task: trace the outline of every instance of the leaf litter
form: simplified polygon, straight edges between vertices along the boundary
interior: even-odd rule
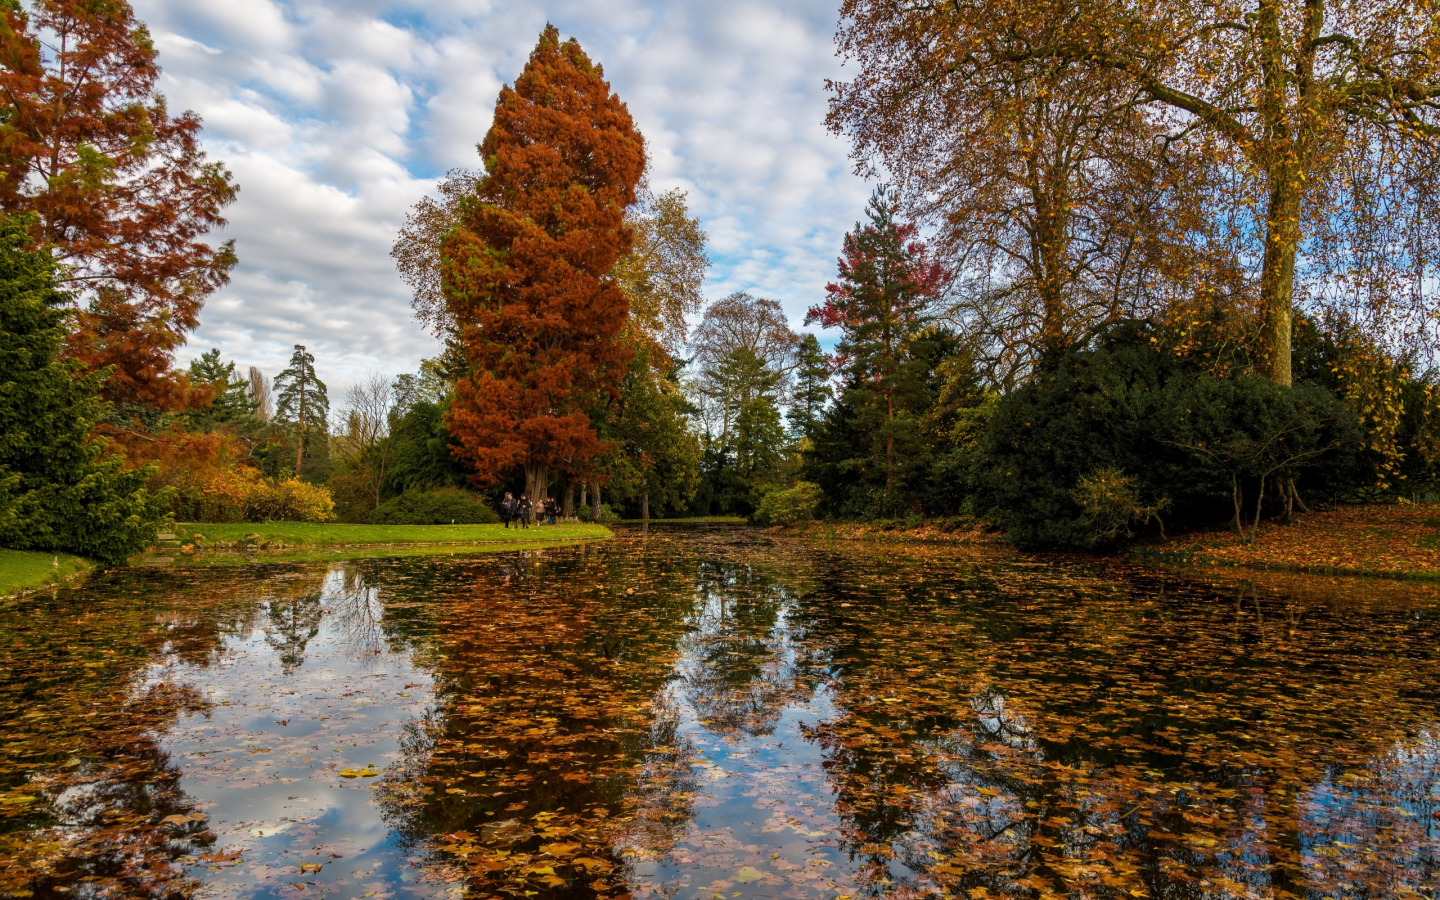
[[[326,570],[296,581],[267,580],[265,568],[233,581],[197,586],[170,575],[108,578],[66,595],[0,632],[9,653],[1,681],[0,894],[56,897],[82,881],[95,896],[182,896],[219,885],[271,884],[284,896],[331,889],[384,899],[400,891],[485,897],[1096,897],[1426,897],[1440,892],[1439,604],[1433,588],[1273,578],[1199,580],[1110,565],[952,548],[888,548],[883,555],[780,542],[746,533],[624,537],[605,545],[482,559],[367,561],[344,569],[350,592],[374,601],[342,612],[377,619],[349,648],[354,658],[406,656],[384,691],[357,690],[368,676],[352,667],[318,709],[312,695],[249,711],[279,730],[327,714],[323,729],[285,743],[252,734],[245,758],[190,752],[188,769],[166,758],[166,737],[232,701],[155,671],[222,671],[244,640],[266,640],[283,692],[305,673],[310,612],[263,615],[284,591],[310,597]],[[221,802],[200,810],[195,794],[209,777],[255,792],[286,774],[293,804],[323,785],[361,797],[403,860],[365,872],[315,817],[242,824]],[[264,870],[247,861],[278,839],[308,859]],[[215,828],[222,816],[266,835],[240,850]],[[345,719],[374,708],[381,693],[407,705],[383,720]],[[344,862],[314,857],[327,840]],[[354,757],[394,744],[387,759]]]

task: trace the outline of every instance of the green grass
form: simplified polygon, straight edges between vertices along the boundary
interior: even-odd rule
[[[260,564],[323,562],[358,559],[391,558],[449,555],[470,555],[540,549],[567,545],[532,541],[523,541],[514,543],[462,544],[436,544],[388,549],[347,549],[343,547],[269,551],[258,554],[231,552],[198,552],[192,555],[176,554],[142,560],[141,565],[182,568],[201,567],[235,567]]]
[[[181,541],[189,542],[197,535],[203,535],[205,542],[242,542],[247,534],[258,534],[260,544],[284,543],[287,549],[323,548],[351,545],[406,544],[485,544],[493,542],[522,543],[564,540],[596,539],[610,536],[610,532],[602,526],[583,524],[562,524],[554,526],[533,526],[528,529],[507,529],[500,525],[453,525],[411,526],[329,524],[279,522],[275,523],[203,524],[180,524],[174,532]]]
[[[21,591],[43,586],[92,568],[92,564],[83,559],[70,555],[0,549],[0,596],[6,596]],[[58,569],[51,564],[58,559]]]

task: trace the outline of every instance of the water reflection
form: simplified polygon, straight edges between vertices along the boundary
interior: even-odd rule
[[[604,544],[476,558],[413,559],[224,572],[122,574],[37,602],[1,622],[0,894],[19,897],[393,897],[482,896],[679,898],[917,896],[1050,898],[1429,897],[1440,891],[1440,664],[1436,591],[1415,586],[1242,579],[1217,583],[1061,562],[924,550],[870,555],[772,543],[749,532],[652,531]]]

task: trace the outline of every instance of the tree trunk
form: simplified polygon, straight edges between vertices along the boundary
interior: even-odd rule
[[[1302,196],[1298,173],[1289,172],[1287,168],[1273,176],[1267,223],[1265,254],[1261,283],[1261,304],[1266,339],[1269,344],[1269,355],[1266,375],[1274,383],[1286,386],[1292,385],[1291,354],[1294,282]]]
[[[650,509],[648,496],[648,492],[642,493],[642,520],[650,520]]]
[[[297,436],[297,453],[295,465],[295,475],[297,479],[301,477],[304,444],[305,426],[305,382],[302,375],[300,386],[300,395]]]
[[[588,483],[582,482],[580,486],[579,506],[584,507],[588,506]]]
[[[593,521],[597,523],[601,521],[601,512],[602,500],[601,487],[599,482],[593,483],[591,512]]]
[[[894,439],[893,434],[894,412],[893,388],[887,392],[887,413],[888,429],[886,449],[887,484],[887,492],[894,492]]]
[[[538,508],[540,504],[548,495],[549,478],[548,473],[548,467],[543,464],[526,464],[525,469],[525,491],[534,507]]]
[[[575,484],[571,481],[567,481],[563,494],[562,509],[562,515],[564,519],[569,520],[575,518]]]

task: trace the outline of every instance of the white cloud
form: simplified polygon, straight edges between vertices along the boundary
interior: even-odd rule
[[[133,0],[156,39],[172,109],[193,109],[205,119],[207,147],[231,166],[242,189],[225,236],[236,238],[241,261],[232,283],[210,301],[190,348],[197,353],[213,345],[242,363],[277,371],[295,342],[309,345],[335,397],[363,371],[406,372],[437,347],[410,316],[408,295],[389,261],[389,245],[406,212],[450,166],[476,166],[475,146],[485,135],[500,85],[514,80],[547,20],[580,40],[635,116],[649,143],[655,187],[683,187],[711,236],[716,265],[706,292],[714,298],[740,288],[780,299],[797,322],[832,277],[842,235],[861,212],[868,188],[851,174],[844,142],[824,131],[825,79],[841,73],[831,44],[836,0],[711,4],[654,0],[554,0],[521,4],[462,0]]]

